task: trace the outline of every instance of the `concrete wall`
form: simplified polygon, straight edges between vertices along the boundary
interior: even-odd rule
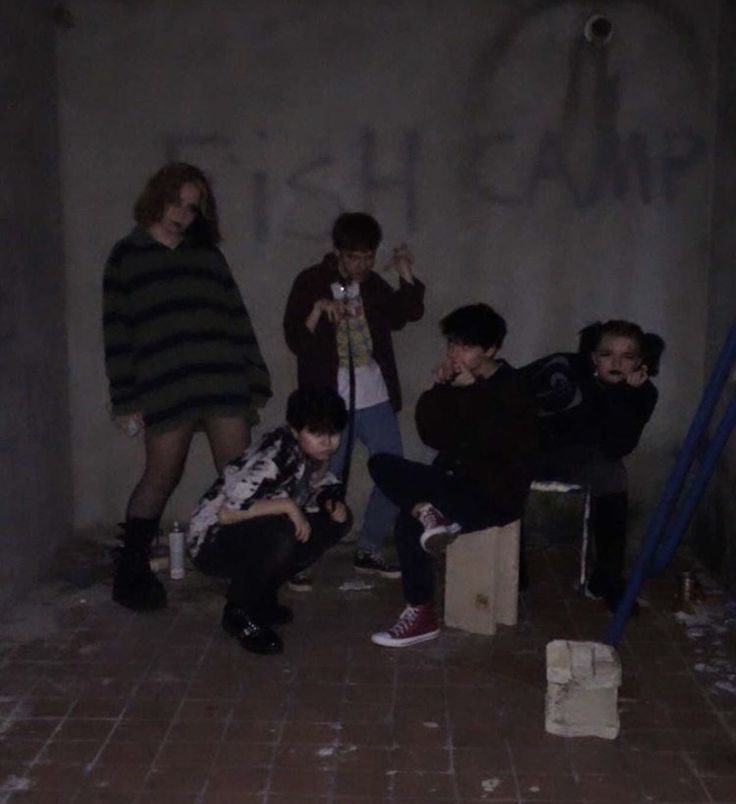
[[[0,122],[0,149],[3,154],[0,193],[0,413],[0,602],[21,591],[47,566],[54,549],[68,534],[71,520],[71,479],[69,445],[68,375],[66,349],[64,259],[62,247],[58,151],[54,33],[50,2],[20,3],[3,0],[0,4],[0,38],[3,57],[0,63],[0,90],[3,112]]]
[[[587,44],[581,35],[593,4],[571,0],[461,0],[450,5],[442,0],[334,0],[250,2],[187,0],[74,0],[75,25],[58,39],[68,286],[75,522],[80,527],[117,521],[140,467],[141,445],[115,433],[108,421],[100,328],[101,267],[112,243],[130,228],[130,208],[146,177],[169,157],[198,163],[213,177],[223,218],[225,248],[251,312],[275,381],[276,395],[265,416],[267,425],[279,420],[296,372],[279,330],[283,304],[294,274],[327,251],[329,224],[342,209],[371,209],[385,225],[388,246],[407,239],[416,253],[417,272],[429,286],[427,317],[396,337],[407,407],[402,423],[409,455],[426,455],[414,434],[410,411],[442,349],[436,321],[455,305],[482,298],[497,306],[511,324],[505,356],[519,364],[556,349],[574,348],[579,327],[599,317],[628,317],[665,336],[668,348],[659,384],[662,402],[631,465],[636,499],[643,503],[657,491],[697,400],[703,377],[708,303],[710,194],[713,169],[717,1],[634,0],[594,4],[614,22],[615,36],[605,49]],[[212,473],[204,442],[198,443],[169,513],[184,517]]]
[[[709,369],[722,348],[727,332],[736,322],[736,226],[733,213],[736,194],[736,67],[733,60],[733,43],[736,36],[736,8],[733,2],[723,1],[721,5],[718,53],[718,87],[712,220],[707,355]],[[695,521],[691,534],[691,542],[708,566],[719,571],[732,590],[736,590],[736,443],[735,431],[731,436]],[[722,414],[725,402],[736,394],[736,370],[734,370],[716,415],[716,422]]]

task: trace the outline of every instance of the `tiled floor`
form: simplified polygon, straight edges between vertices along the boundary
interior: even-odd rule
[[[184,582],[170,582],[170,609],[153,615],[136,615],[110,603],[107,566],[98,547],[69,553],[56,580],[7,613],[0,627],[0,802],[136,802],[236,802],[240,804],[486,802],[736,802],[736,714],[735,609],[714,593],[695,617],[676,619],[673,613],[674,580],[669,576],[647,587],[653,606],[630,623],[620,648],[625,678],[620,697],[623,734],[616,740],[553,737],[544,733],[545,643],[552,638],[601,639],[608,616],[598,603],[577,598],[571,588],[575,559],[567,547],[537,549],[531,560],[533,585],[523,601],[521,623],[488,639],[446,630],[438,641],[402,650],[381,649],[369,643],[369,632],[390,623],[401,607],[398,583],[379,580],[368,590],[339,589],[350,573],[350,547],[338,547],[319,567],[313,593],[287,595],[297,619],[281,630],[287,646],[284,656],[259,658],[245,653],[220,631],[221,586],[190,572]]]

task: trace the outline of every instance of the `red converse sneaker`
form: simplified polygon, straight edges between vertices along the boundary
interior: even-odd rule
[[[421,546],[427,552],[433,555],[440,555],[456,538],[462,527],[457,523],[451,522],[445,515],[428,502],[418,510],[418,519],[424,530],[420,537]]]
[[[428,603],[417,606],[408,605],[404,610],[395,624],[389,630],[375,633],[371,637],[372,643],[388,647],[404,647],[436,638],[440,632],[433,604]]]

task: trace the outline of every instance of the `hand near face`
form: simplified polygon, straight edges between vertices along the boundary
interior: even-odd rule
[[[462,364],[455,364],[456,373],[451,385],[458,387],[465,387],[473,384],[476,380],[473,374],[467,367]]]
[[[406,243],[401,243],[399,246],[395,247],[390,261],[389,266],[395,269],[401,278],[405,281],[411,283],[413,280],[413,268],[414,258]]]
[[[626,384],[635,387],[639,387],[645,383],[648,379],[648,370],[646,365],[642,365],[636,370],[626,376]]]
[[[433,382],[439,384],[450,384],[454,378],[456,372],[451,361],[445,360],[433,369],[432,374]]]
[[[445,360],[435,368],[432,375],[435,383],[444,384],[449,384],[456,387],[464,387],[475,383],[475,378],[468,368],[461,363],[449,360]]]

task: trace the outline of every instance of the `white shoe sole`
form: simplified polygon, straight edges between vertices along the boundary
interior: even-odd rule
[[[299,593],[307,593],[313,591],[313,584],[292,584],[291,582],[287,582],[287,586],[291,591]]]
[[[405,647],[434,639],[438,637],[440,633],[439,629],[421,635],[402,639],[395,639],[390,636],[388,632],[380,632],[374,633],[371,637],[371,641],[375,644],[386,647]]]
[[[401,578],[401,570],[381,570],[361,567],[354,565],[354,572],[365,575],[378,575],[383,578],[395,580]]]

